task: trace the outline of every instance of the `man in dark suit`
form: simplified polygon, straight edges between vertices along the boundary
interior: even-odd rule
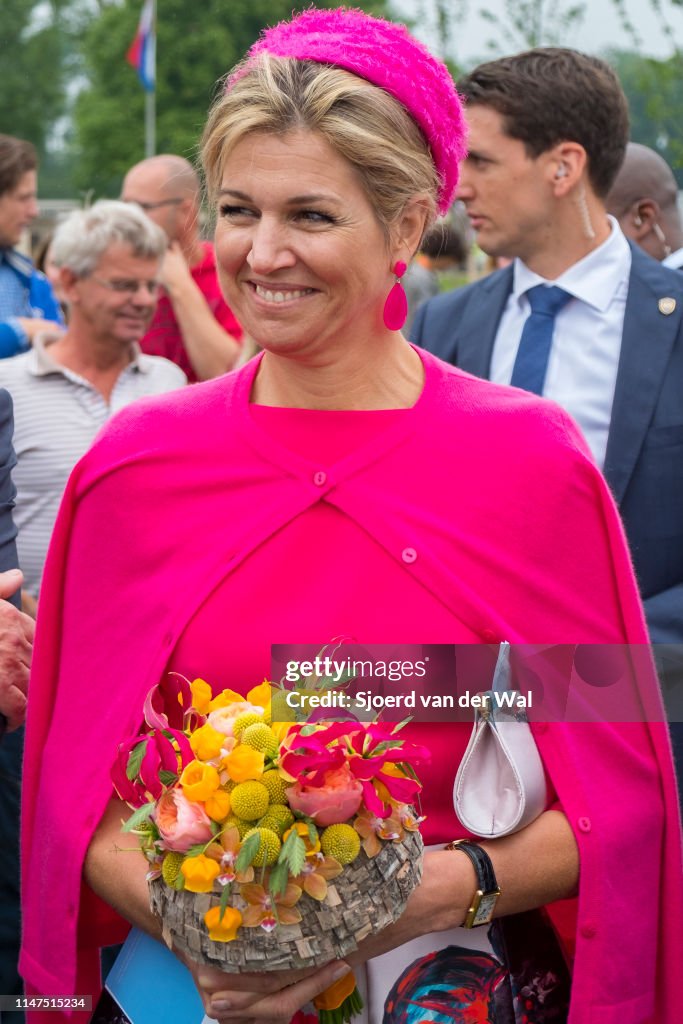
[[[16,533],[12,519],[14,492],[10,474],[15,461],[12,446],[12,403],[8,393],[0,388],[0,736],[6,729],[15,730],[0,742],[0,896],[0,992],[6,995],[19,995],[22,990],[17,968],[20,923],[19,910],[19,861],[18,834],[22,732],[18,727],[24,722],[33,639],[33,620],[20,611],[20,592],[23,576],[18,570],[15,540]],[[23,1015],[7,1012],[7,1023],[23,1019]]]
[[[629,143],[623,164],[606,200],[607,210],[617,219],[624,234],[664,266],[683,271],[683,219],[678,204],[679,185],[671,168],[659,153],[649,147],[636,143]]]
[[[627,105],[616,76],[605,63],[570,50],[546,48],[483,64],[459,82],[470,122],[469,154],[463,165],[459,191],[482,249],[489,254],[514,259],[512,264],[469,286],[430,300],[418,310],[411,334],[412,340],[449,362],[479,376],[524,387],[516,373],[526,321],[531,318],[529,288],[552,283],[565,291],[565,301],[551,328],[551,344],[539,392],[563,405],[579,423],[621,509],[653,641],[664,644],[683,644],[683,277],[659,264],[627,242],[614,219],[606,217],[605,198],[620,168],[628,137]]]

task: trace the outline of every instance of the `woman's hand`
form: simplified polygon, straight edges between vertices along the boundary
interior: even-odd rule
[[[477,883],[474,870],[467,856],[457,857],[447,850],[425,853],[422,883],[410,897],[405,911],[399,920],[378,934],[364,941],[357,950],[342,961],[335,961],[320,969],[228,975],[216,969],[199,965],[181,957],[192,973],[208,1014],[227,1024],[287,1024],[298,1010],[349,970],[422,934],[454,927],[461,924]]]
[[[349,966],[342,961],[334,961],[321,968],[311,968],[307,970],[228,974],[214,968],[197,964],[184,957],[180,956],[192,974],[208,1015],[230,1024],[287,1024],[298,1010],[349,970]]]
[[[354,967],[422,935],[461,926],[476,888],[476,876],[472,864],[465,855],[455,856],[451,851],[439,850],[425,853],[424,857],[422,881],[410,896],[405,911],[396,922],[362,942],[357,950],[346,957],[347,962]]]

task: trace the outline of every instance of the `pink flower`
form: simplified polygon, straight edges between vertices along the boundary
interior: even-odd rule
[[[188,801],[180,790],[174,789],[163,794],[158,802],[154,817],[165,846],[170,851],[185,852],[194,845],[201,843],[208,843],[212,836],[210,820],[199,803]]]
[[[324,827],[333,824],[344,822],[355,815],[361,804],[363,793],[363,784],[353,776],[348,765],[344,763],[341,767],[325,772],[323,784],[315,787],[305,786],[298,782],[287,790],[290,807],[301,814],[312,818],[317,825]]]
[[[252,713],[263,715],[264,708],[253,705],[247,701],[232,703],[224,707],[216,709],[210,713],[207,720],[209,725],[217,731],[222,733],[229,737],[233,737],[233,727],[235,719],[243,714]]]

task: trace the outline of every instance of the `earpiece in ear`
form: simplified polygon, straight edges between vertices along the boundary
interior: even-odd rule
[[[642,226],[642,220],[640,216],[636,215],[633,220],[634,226],[638,227]]]
[[[555,175],[555,179],[558,180],[566,176],[568,172],[565,164],[560,164],[557,170]]]

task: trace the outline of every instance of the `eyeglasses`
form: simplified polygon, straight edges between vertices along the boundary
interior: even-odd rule
[[[136,200],[123,200],[126,202],[136,205],[144,211],[147,212],[170,205],[178,205],[184,201],[182,197],[176,197],[157,201],[147,202]]]
[[[101,279],[91,274],[91,279],[106,288],[119,294],[126,294],[132,296],[136,295],[140,288],[145,288],[151,296],[156,296],[161,286],[160,282],[156,280],[116,279],[109,280]]]

